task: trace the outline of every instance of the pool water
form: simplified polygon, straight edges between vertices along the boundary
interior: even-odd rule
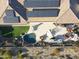
[[[31,34],[27,34],[23,37],[25,42],[30,43],[35,43],[36,41],[36,35],[33,33],[29,33]]]

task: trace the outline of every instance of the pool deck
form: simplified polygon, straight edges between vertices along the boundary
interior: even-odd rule
[[[57,27],[51,22],[39,22],[41,23],[37,22],[35,23],[30,23],[30,28],[28,32],[29,33],[35,33],[36,35],[36,39],[37,43],[39,41],[41,41],[40,36],[42,36],[46,34],[51,28],[51,30]],[[64,30],[60,30],[57,34],[57,35],[60,34],[67,33],[65,29]],[[37,30],[33,30],[33,26],[37,25],[38,24],[39,24],[42,23],[40,26],[38,26]]]

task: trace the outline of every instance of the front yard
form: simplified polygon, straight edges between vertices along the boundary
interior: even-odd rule
[[[21,35],[21,34],[26,32],[27,33],[29,29],[29,26],[0,26],[0,34],[5,37],[17,37]]]

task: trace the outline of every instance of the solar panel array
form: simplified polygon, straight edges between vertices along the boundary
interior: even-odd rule
[[[26,7],[59,7],[60,5],[60,0],[25,0],[24,5]]]
[[[19,17],[15,15],[15,11],[13,10],[6,10],[6,16],[3,17],[4,24],[5,23],[19,23],[20,19]]]
[[[24,7],[27,8],[33,8],[33,10],[32,11],[28,11],[27,13],[27,17],[57,17],[59,13],[60,9],[56,8],[58,9],[51,8],[54,7],[60,7],[60,0],[25,0],[24,3]],[[41,9],[41,7],[42,7],[42,8]],[[49,9],[49,7],[50,7],[50,8]]]
[[[56,17],[57,17],[59,13],[59,9],[36,9],[38,10],[34,9],[33,11],[27,13],[27,16],[30,17],[53,17],[51,16]]]

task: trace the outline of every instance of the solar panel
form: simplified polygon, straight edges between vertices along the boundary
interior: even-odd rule
[[[5,23],[19,23],[20,18],[16,16],[14,10],[6,10],[6,16],[3,17],[4,24]]]
[[[24,5],[26,7],[59,7],[60,5],[60,0],[25,0]]]
[[[19,19],[20,21],[19,17],[9,17],[5,16],[3,19],[4,23],[19,23]]]
[[[25,9],[23,5],[20,4],[22,3],[20,3],[16,0],[9,0],[9,4],[11,8],[12,8],[22,17],[26,20],[27,20],[26,9],[26,7]]]
[[[11,17],[15,16],[15,14],[14,10],[6,10],[6,15]]]
[[[28,17],[57,17],[59,13],[59,9],[34,9],[33,11],[29,11],[27,14]]]

